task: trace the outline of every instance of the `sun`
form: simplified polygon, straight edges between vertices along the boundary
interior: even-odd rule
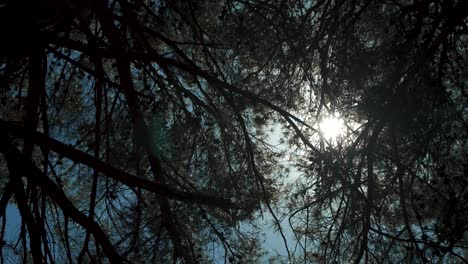
[[[345,129],[344,120],[339,117],[333,116],[323,118],[319,124],[319,129],[325,139],[330,140],[335,140],[343,134]]]

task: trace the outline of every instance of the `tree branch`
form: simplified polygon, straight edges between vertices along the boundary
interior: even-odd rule
[[[48,137],[41,133],[35,131],[34,136],[34,143],[42,147],[47,146],[51,150],[78,163],[83,164],[104,174],[111,178],[131,187],[138,187],[169,198],[191,203],[196,203],[203,204],[224,209],[239,209],[239,206],[226,199],[201,192],[187,192],[181,191],[167,185],[154,182],[131,174],[114,167],[84,152],[78,150],[50,137]],[[8,122],[0,120],[0,128],[6,132],[17,137],[23,138],[26,132],[24,127]]]

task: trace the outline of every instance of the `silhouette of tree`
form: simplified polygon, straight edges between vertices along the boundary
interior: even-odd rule
[[[37,263],[139,262],[208,263],[212,262],[259,263],[264,254],[255,230],[257,213],[267,212],[284,241],[287,261],[301,263],[467,262],[467,159],[466,124],[468,3],[464,1],[333,1],[329,0],[235,1],[114,0],[84,1],[0,1],[0,30],[4,40],[0,45],[0,151],[3,155],[0,208],[2,223],[1,262],[12,258],[11,252]],[[316,124],[329,115],[341,116],[347,128],[337,139],[325,138]],[[17,207],[21,217],[21,231],[12,241],[5,237],[6,207]],[[286,218],[294,231],[296,247],[288,242],[281,223]],[[282,128],[281,147],[271,145],[271,132]],[[287,202],[287,212],[279,212],[273,208]],[[286,176],[294,168],[299,170],[293,181]]]
[[[349,132],[333,146],[322,140],[319,153],[312,152],[309,159],[302,158],[299,163],[305,177],[293,197],[289,219],[303,250],[302,258],[311,262],[338,263],[395,263],[399,262],[426,263],[451,263],[466,262],[466,188],[467,184],[466,175],[466,81],[463,73],[466,69],[466,17],[466,3],[462,1],[362,1],[359,5],[351,1],[340,1],[340,3],[319,6],[321,16],[316,25],[317,35],[323,36],[322,44],[317,49],[319,65],[315,71],[316,81],[310,83],[319,113],[309,113],[311,123],[325,111],[340,113],[348,122]],[[301,116],[308,116],[305,108]]]

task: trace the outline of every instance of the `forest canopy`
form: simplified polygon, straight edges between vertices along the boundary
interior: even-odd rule
[[[466,106],[468,91],[468,0],[280,0],[186,0],[99,0],[91,1],[67,0],[0,0],[0,152],[0,263],[265,263],[468,263],[468,114]],[[263,247],[259,219],[270,218],[271,232],[278,232],[286,254],[273,254]],[[19,221],[18,230],[11,232],[12,222]],[[339,121],[339,133],[331,131],[336,125]]]

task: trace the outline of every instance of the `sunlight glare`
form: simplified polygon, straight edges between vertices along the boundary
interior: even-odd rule
[[[343,119],[334,116],[330,116],[330,117],[325,118],[320,122],[319,127],[320,131],[327,140],[334,140],[336,139],[343,134],[345,127]]]

